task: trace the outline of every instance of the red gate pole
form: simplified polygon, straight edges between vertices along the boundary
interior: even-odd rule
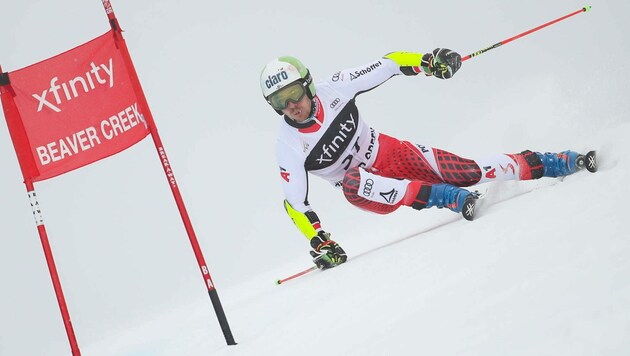
[[[81,354],[72,325],[69,313],[51,249],[44,223],[43,217],[35,191],[32,179],[28,178],[24,174],[24,182],[32,209],[33,214],[52,282],[56,297],[70,345],[71,351],[73,356],[80,356]],[[15,94],[10,85],[8,74],[3,72],[0,65],[0,96],[2,96],[2,103],[11,106],[11,117],[6,116],[7,124],[11,121],[22,121],[19,117],[19,113],[15,108],[14,98]],[[11,137],[15,145],[15,137],[20,135],[11,131],[9,126]],[[19,152],[16,151],[21,168],[23,168]]]
[[[149,107],[148,103],[144,94],[136,71],[134,67],[119,24],[109,0],[101,0],[105,9],[107,15],[117,43],[122,53],[125,64],[129,72],[132,85],[137,96],[148,126],[170,187],[175,200],[186,230],[195,256],[220,325],[226,341],[228,345],[236,345],[217,292],[210,274],[184,203],[172,169]]]
[[[81,354],[72,325],[69,313],[55,263],[45,227],[43,220],[43,216],[38,202],[33,183],[29,180],[25,180],[25,183],[40,239],[52,281],[55,293],[62,317],[64,325],[70,345],[73,356],[80,356]]]

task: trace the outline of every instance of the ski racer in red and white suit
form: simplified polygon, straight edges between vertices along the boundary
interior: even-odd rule
[[[356,96],[375,88],[394,76],[424,74],[448,80],[461,67],[461,57],[455,52],[445,49],[437,49],[427,54],[394,52],[374,61],[358,67],[339,71],[322,81],[313,82],[309,72],[300,61],[292,57],[280,57],[267,64],[261,75],[261,85],[264,97],[277,112],[284,115],[279,128],[276,151],[285,199],[285,209],[301,232],[309,239],[315,264],[322,268],[330,268],[344,262],[347,257],[342,248],[322,228],[320,220],[308,202],[308,173],[320,177],[341,189],[349,202],[363,209],[382,214],[390,213],[403,205],[421,209],[435,206],[461,212],[465,202],[477,196],[460,187],[496,180],[537,179],[546,172],[540,153],[527,151],[517,154],[496,154],[485,158],[472,160],[435,148],[400,140],[379,132],[365,122],[355,103]],[[475,212],[471,210],[465,218],[471,220]]]

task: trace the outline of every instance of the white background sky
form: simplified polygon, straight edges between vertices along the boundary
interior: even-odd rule
[[[450,82],[429,78],[396,78],[356,100],[366,121],[383,132],[471,157],[497,152],[580,150],[595,148],[603,155],[602,172],[592,176],[582,174],[555,185],[548,181],[532,193],[490,206],[484,218],[467,225],[460,221],[366,255],[336,271],[280,287],[271,286],[272,279],[301,270],[309,265],[308,245],[284,214],[273,148],[278,118],[261,97],[258,81],[261,66],[276,56],[289,54],[302,58],[315,78],[371,61],[393,50],[426,52],[442,45],[467,54],[578,9],[586,3],[535,0],[517,3],[496,0],[436,2],[397,1],[239,2],[167,1],[113,1],[118,17],[178,181],[239,346],[225,348],[188,241],[150,138],[115,157],[36,185],[50,239],[79,343],[87,355],[318,354],[328,341],[327,354],[383,354],[394,345],[399,354],[416,350],[457,354],[506,354],[504,347],[517,343],[521,354],[605,354],[627,355],[629,327],[630,304],[627,231],[621,224],[627,208],[629,169],[626,157],[630,105],[628,21],[630,3],[622,0],[593,1],[591,10],[468,61]],[[0,355],[68,355],[67,341],[14,151],[5,125],[0,127],[0,280]],[[0,62],[4,71],[13,71],[79,45],[109,30],[100,1],[15,1],[1,5]],[[310,200],[327,228],[352,256],[454,220],[450,212],[401,210],[389,216],[377,216],[354,209],[328,184],[312,179]],[[539,187],[524,183],[499,187],[508,197]],[[582,228],[595,213],[597,228]],[[550,322],[542,329],[533,316]],[[596,336],[608,343],[608,347],[590,339]]]

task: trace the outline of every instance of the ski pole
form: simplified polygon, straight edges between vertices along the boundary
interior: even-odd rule
[[[581,9],[561,17],[529,30],[515,36],[499,42],[495,44],[483,49],[465,56],[461,60],[462,62],[479,55],[484,53],[490,50],[501,46],[517,39],[525,36],[541,29],[578,14],[580,13],[589,11],[592,7],[587,5]]]
[[[318,269],[317,266],[312,266],[305,270],[290,276],[283,279],[278,279],[276,282],[277,285],[279,285],[283,283],[292,279],[296,278],[313,271]]]

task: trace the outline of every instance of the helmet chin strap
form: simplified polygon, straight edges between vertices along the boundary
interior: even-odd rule
[[[309,116],[306,120],[303,121],[303,123],[306,123],[311,121],[315,119],[317,109],[317,105],[315,99],[313,98],[311,98],[311,108]]]
[[[317,104],[315,98],[311,98],[311,108],[309,118],[314,118],[316,113],[317,108]]]

